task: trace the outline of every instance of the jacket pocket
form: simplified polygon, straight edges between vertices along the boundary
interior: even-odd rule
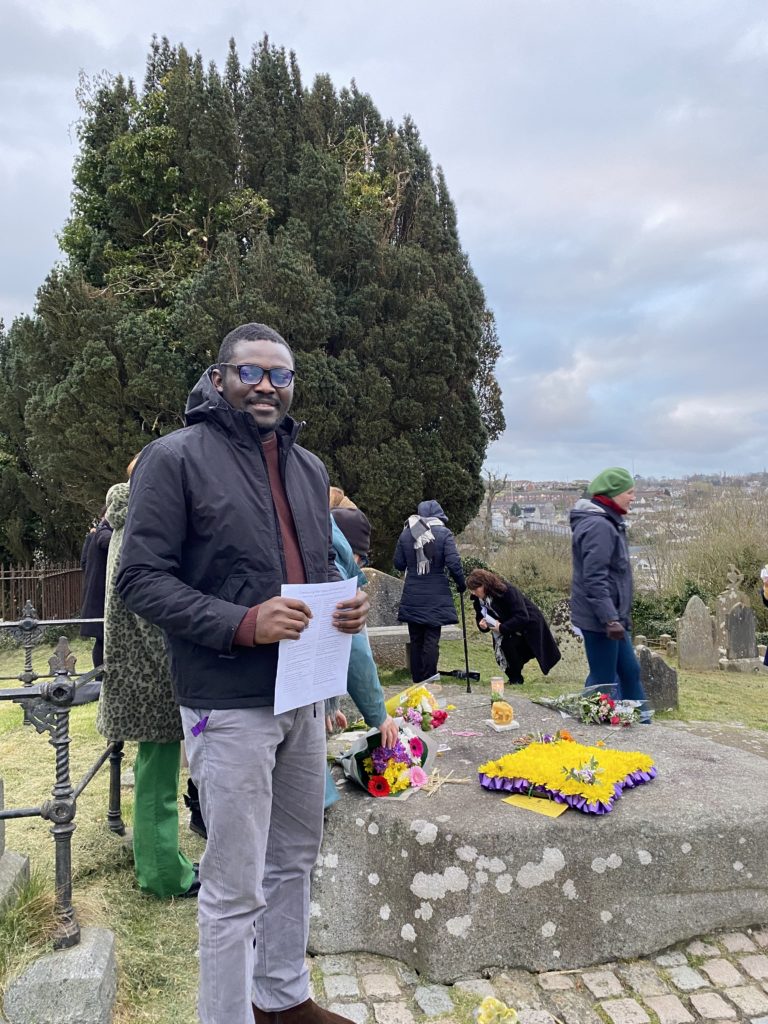
[[[230,603],[251,607],[272,597],[279,596],[282,580],[277,571],[272,572],[231,574],[223,583],[216,596]]]

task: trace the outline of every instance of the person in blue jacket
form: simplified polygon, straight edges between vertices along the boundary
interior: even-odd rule
[[[380,728],[383,745],[394,746],[399,730],[385,708],[383,692],[368,638],[364,631],[353,636],[347,678],[347,690],[369,728]],[[357,578],[360,588],[369,582],[358,565],[357,558],[368,553],[354,552],[335,518],[331,515],[332,531],[332,542],[336,558],[337,568],[343,579]],[[325,808],[329,807],[340,798],[329,767],[326,775]],[[345,716],[338,710],[336,703],[326,701],[326,711],[331,719],[330,725],[335,724],[344,729],[347,724]]]
[[[456,624],[458,620],[445,570],[450,571],[460,595],[466,588],[462,566],[453,535],[446,525],[447,517],[437,500],[426,500],[418,504],[417,515],[409,517],[400,536],[394,556],[394,567],[400,571],[407,570],[397,621],[406,622],[409,629],[411,673],[414,682],[421,682],[437,675],[440,633],[443,625]]]
[[[601,472],[587,487],[588,497],[580,499],[571,511],[573,577],[571,597],[571,616],[573,624],[582,631],[590,672],[589,683],[602,687],[617,688],[620,699],[646,701],[646,696],[641,681],[639,664],[630,636],[633,581],[624,519],[635,497],[634,479],[626,469],[613,467]],[[641,722],[650,722],[647,704],[641,712]]]

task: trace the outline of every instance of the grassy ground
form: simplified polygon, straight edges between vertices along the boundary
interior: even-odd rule
[[[195,901],[161,901],[142,894],[136,889],[128,847],[106,829],[108,776],[105,768],[88,787],[78,803],[73,849],[75,903],[81,925],[106,925],[117,933],[120,976],[115,1024],[181,1024],[195,1019],[194,1007],[197,978]],[[34,874],[22,908],[0,920],[0,987],[47,944],[52,924],[53,848],[47,824],[38,819],[21,819],[5,823],[8,847],[30,855]],[[694,720],[732,722],[767,730],[764,710],[768,696],[768,676],[680,673],[680,711],[658,716]],[[46,738],[21,725],[20,706],[0,701],[0,771],[5,783],[5,799],[7,807],[38,806],[49,794],[53,779],[53,751]],[[73,709],[71,716],[72,777],[76,781],[102,750],[105,743],[95,730],[95,705]],[[473,637],[470,642],[470,667],[481,672],[481,682],[472,688],[487,691],[490,676],[498,674],[488,639]],[[554,686],[528,665],[521,695],[553,694],[579,688],[581,678]],[[441,669],[464,668],[463,644],[455,641],[441,645]],[[203,843],[182,826],[181,841],[185,852],[195,861],[202,855]],[[0,653],[0,676],[18,673],[23,660],[19,653]],[[405,672],[386,672],[381,675],[385,687],[399,687],[409,680]],[[79,666],[90,666],[90,643],[74,642]],[[131,790],[124,790],[123,816],[128,826],[131,822]],[[129,743],[124,764],[130,768],[134,749]],[[181,821],[187,820],[180,802]]]

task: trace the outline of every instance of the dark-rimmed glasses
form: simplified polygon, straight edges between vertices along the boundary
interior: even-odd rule
[[[272,386],[277,389],[283,389],[289,387],[295,378],[295,370],[281,367],[266,369],[254,364],[244,364],[218,363],[219,367],[227,366],[234,367],[237,371],[241,382],[246,385],[258,385],[263,379],[266,373]]]

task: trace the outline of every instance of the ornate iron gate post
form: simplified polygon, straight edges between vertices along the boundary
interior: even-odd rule
[[[70,770],[70,711],[73,705],[88,703],[98,699],[99,691],[96,676],[101,674],[101,666],[79,677],[73,677],[76,658],[69,649],[66,637],[61,636],[49,663],[51,674],[42,681],[32,666],[32,650],[41,640],[46,627],[70,625],[79,620],[39,620],[34,606],[27,600],[20,620],[9,623],[0,621],[0,627],[9,631],[25,653],[24,670],[17,676],[2,679],[17,679],[24,685],[20,688],[0,689],[0,700],[15,701],[23,706],[24,723],[33,726],[38,733],[48,732],[55,752],[55,779],[50,798],[39,807],[0,810],[0,820],[38,816],[53,823],[50,831],[55,843],[55,908],[58,925],[54,935],[54,948],[61,949],[77,945],[80,939],[80,930],[72,900],[72,862],[71,839],[76,827],[75,822],[77,799],[108,759],[110,764],[109,803],[107,823],[110,830],[123,836],[126,830],[121,817],[120,773],[123,754],[123,742],[112,741],[73,788]]]
[[[74,701],[75,685],[65,670],[57,673],[53,681],[41,684],[41,696],[51,707],[45,709],[44,703],[35,701],[29,715],[37,718],[31,722],[41,732],[40,724],[51,734],[49,742],[55,750],[55,781],[52,791],[52,798],[41,806],[41,816],[53,822],[51,833],[55,842],[55,906],[58,923],[54,938],[54,947],[60,949],[76,945],[80,938],[80,930],[72,900],[72,877],[71,838],[76,826],[74,822],[76,802],[70,775],[69,744],[69,709]]]
[[[111,745],[111,749],[109,757],[110,766],[109,801],[107,823],[110,830],[121,836],[126,835],[126,828],[121,816],[121,763],[124,755],[123,748],[125,744],[121,741],[114,741]]]

